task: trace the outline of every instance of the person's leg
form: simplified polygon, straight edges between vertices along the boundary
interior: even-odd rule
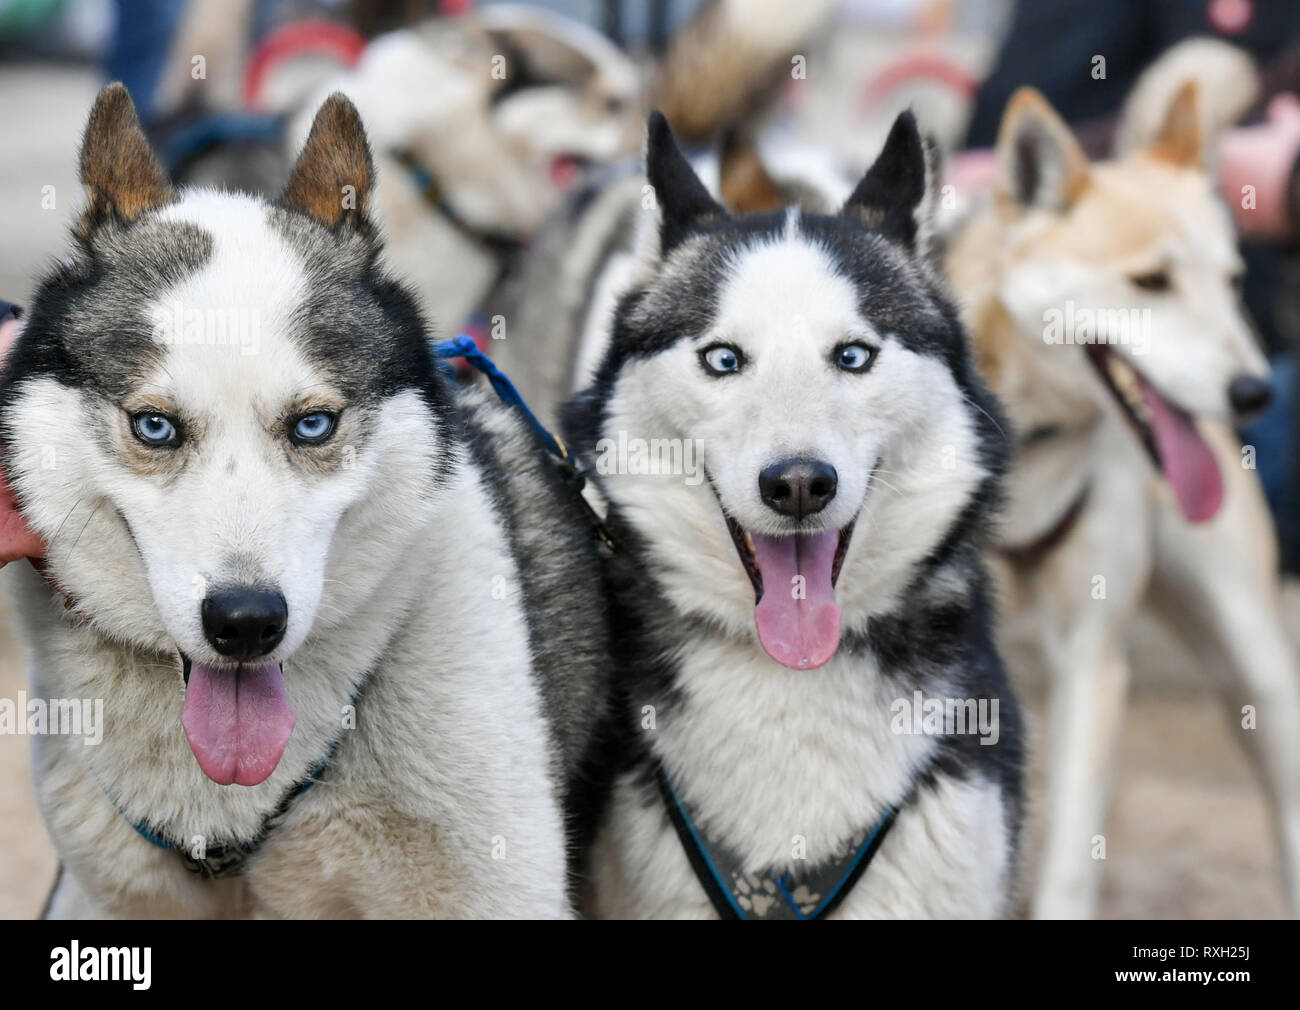
[[[154,96],[178,26],[186,5],[175,0],[119,0],[115,5],[116,20],[112,42],[107,56],[105,70],[109,80],[120,80],[126,85],[143,121],[147,124],[151,116]]]

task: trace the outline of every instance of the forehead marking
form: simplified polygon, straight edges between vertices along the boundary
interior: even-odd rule
[[[736,259],[719,293],[718,321],[723,327],[734,326],[741,330],[756,331],[802,323],[812,332],[823,326],[860,327],[859,292],[855,284],[841,272],[827,250],[798,232],[796,210],[788,217],[785,232],[781,237],[748,247]]]

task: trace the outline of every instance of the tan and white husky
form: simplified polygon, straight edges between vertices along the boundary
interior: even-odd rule
[[[1088,916],[1094,911],[1101,865],[1094,853],[1105,831],[1109,791],[1130,669],[1125,637],[1136,609],[1150,603],[1207,663],[1225,672],[1232,715],[1258,759],[1275,804],[1291,907],[1300,909],[1300,680],[1280,614],[1274,537],[1258,479],[1227,425],[1268,401],[1267,366],[1242,315],[1236,285],[1242,268],[1229,215],[1205,166],[1212,133],[1194,79],[1179,88],[1141,144],[1119,160],[1090,164],[1064,123],[1037,92],[1025,88],[1009,103],[998,143],[1000,178],[996,199],[972,218],[947,249],[947,268],[964,306],[983,372],[1006,404],[1018,440],[1001,540],[1005,643],[1032,645],[1049,675],[1050,702],[1045,732],[1048,766],[1045,852],[1032,911],[1042,917]]]

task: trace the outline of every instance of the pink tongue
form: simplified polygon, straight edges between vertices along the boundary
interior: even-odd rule
[[[776,537],[753,534],[755,560],[762,578],[763,592],[755,613],[757,630],[761,644],[771,658],[791,669],[810,669],[820,667],[832,658],[839,645],[841,610],[835,603],[832,582],[832,570],[839,539],[838,530],[824,533]]]
[[[1151,417],[1151,428],[1154,435],[1164,474],[1173,488],[1186,519],[1191,522],[1204,522],[1214,517],[1222,504],[1224,493],[1221,473],[1212,451],[1201,437],[1192,417],[1168,402],[1148,383],[1139,376],[1140,388]]]
[[[280,665],[274,663],[257,666],[242,665],[236,670],[215,670],[195,662],[191,666],[181,722],[193,752],[206,776],[220,784],[259,785],[277,766],[294,727],[296,718],[285,693]]]
[[[559,190],[567,190],[573,183],[580,173],[581,166],[575,157],[561,155],[553,158],[549,166],[551,181]]]

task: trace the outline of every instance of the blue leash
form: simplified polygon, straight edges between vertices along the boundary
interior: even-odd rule
[[[549,452],[566,463],[571,463],[570,454],[561,439],[546,428],[526,404],[512,382],[480,348],[471,336],[462,333],[453,338],[436,342],[432,347],[434,358],[442,360],[463,357],[469,364],[488,378],[501,401],[520,410],[522,414]]]
[[[545,427],[527,405],[512,382],[480,348],[471,336],[462,333],[453,338],[436,342],[432,346],[432,355],[440,361],[464,357],[473,368],[487,376],[500,401],[518,410],[546,449],[557,460],[564,478],[573,488],[577,499],[587,516],[600,540],[612,551],[617,549],[614,541],[600,517],[581,492],[585,482],[585,472],[579,467],[561,438]]]

